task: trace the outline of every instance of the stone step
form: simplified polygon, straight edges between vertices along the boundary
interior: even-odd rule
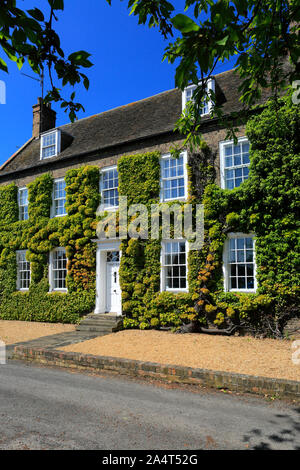
[[[81,323],[88,324],[116,324],[122,322],[122,319],[118,319],[100,318],[99,319],[93,318],[88,318],[90,319],[85,318],[81,320]]]
[[[95,331],[93,330],[102,331],[116,331],[121,328],[116,324],[114,325],[91,325],[81,324],[76,327],[76,330],[79,330],[83,329],[87,331]]]
[[[122,316],[101,314],[99,315],[91,314],[82,319],[79,325],[76,326],[76,331],[88,332],[93,333],[98,333],[99,335],[106,334],[110,334],[119,330],[122,326]]]
[[[114,321],[104,320],[106,319],[102,319],[100,320],[83,320],[79,323],[81,324],[90,325],[113,325],[111,326],[118,324],[119,322],[112,320]]]
[[[85,331],[94,332],[105,333],[103,332],[112,333],[114,328],[110,327],[90,326],[85,325],[79,325],[76,327],[76,331]]]
[[[122,319],[122,316],[117,315],[103,314],[90,314],[83,319],[86,320],[97,320],[97,321],[101,319],[110,320],[116,321]]]

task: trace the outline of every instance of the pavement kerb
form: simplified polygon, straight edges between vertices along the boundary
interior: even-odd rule
[[[193,384],[216,389],[225,389],[236,392],[249,393],[280,397],[285,397],[300,400],[300,382],[288,380],[248,375],[180,366],[153,363],[121,358],[89,355],[80,353],[68,352],[53,349],[35,348],[21,345],[15,347],[12,356],[13,359],[30,361],[46,365],[83,370],[97,371],[101,372],[105,371],[117,374],[152,378],[170,382]]]

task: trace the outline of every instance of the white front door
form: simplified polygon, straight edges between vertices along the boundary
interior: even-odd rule
[[[119,268],[120,264],[119,259],[119,252],[107,252],[106,281],[106,311],[120,314],[121,310],[121,291],[119,281]]]

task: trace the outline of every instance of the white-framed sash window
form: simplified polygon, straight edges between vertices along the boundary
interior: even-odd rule
[[[169,154],[163,155],[161,158],[161,193],[160,198],[161,202],[166,202],[174,200],[185,200],[187,197],[187,152],[182,152],[178,158],[173,157]]]
[[[188,280],[187,276],[188,272],[187,260],[188,256],[188,242],[183,239],[178,240],[166,240],[162,241],[161,260],[161,291],[188,291]]]
[[[24,221],[24,220],[28,220],[29,216],[28,205],[28,190],[25,186],[24,188],[19,188],[18,193],[19,216],[19,220]]]
[[[257,288],[255,254],[255,238],[254,234],[230,233],[224,245],[223,261],[224,277],[224,285],[225,291],[255,292]]]
[[[233,141],[222,141],[219,146],[220,152],[221,185],[222,189],[232,189],[240,186],[242,182],[246,180],[249,176],[249,168],[250,164],[249,153],[249,140],[245,137],[240,137],[236,145]]]
[[[61,134],[59,129],[55,129],[50,132],[45,133],[41,135],[40,158],[42,160],[56,156],[60,153],[61,138]]]
[[[16,252],[17,270],[17,290],[28,290],[30,286],[31,273],[30,268],[30,264],[26,259],[26,250],[19,250]]]
[[[67,271],[67,261],[66,252],[65,248],[57,248],[50,252],[50,291],[67,291],[66,281]]]
[[[117,166],[114,166],[101,169],[100,182],[101,203],[105,208],[106,210],[110,210],[117,209],[119,205],[118,178],[118,173]]]
[[[64,216],[67,214],[65,204],[66,206],[66,193],[65,189],[66,187],[65,179],[61,178],[59,179],[54,180],[53,187],[53,191],[52,212],[52,217],[59,217]]]
[[[189,101],[193,100],[193,95],[197,87],[195,84],[191,84],[185,88],[182,94],[182,110],[184,110],[186,105]],[[205,100],[202,108],[200,111],[200,115],[203,116],[207,115],[211,112],[213,105],[212,99],[208,96],[207,96]],[[206,89],[208,94],[209,95],[210,91],[215,92],[215,82],[214,78],[212,78],[208,80],[207,85],[207,89]]]

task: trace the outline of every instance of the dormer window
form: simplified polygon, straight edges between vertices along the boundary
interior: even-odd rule
[[[40,156],[41,160],[49,158],[56,156],[60,153],[60,132],[57,128],[56,130],[42,134],[41,137],[41,149]]]
[[[197,87],[196,85],[192,84],[185,88],[185,89],[182,94],[182,109],[184,110],[186,105],[189,101],[193,100],[193,95]],[[210,99],[208,95],[205,99],[205,100],[204,104],[200,111],[201,116],[207,115],[210,113],[213,106],[213,103],[211,99]],[[215,92],[215,80],[212,78],[208,80],[207,85],[207,92],[209,96],[210,91]]]

